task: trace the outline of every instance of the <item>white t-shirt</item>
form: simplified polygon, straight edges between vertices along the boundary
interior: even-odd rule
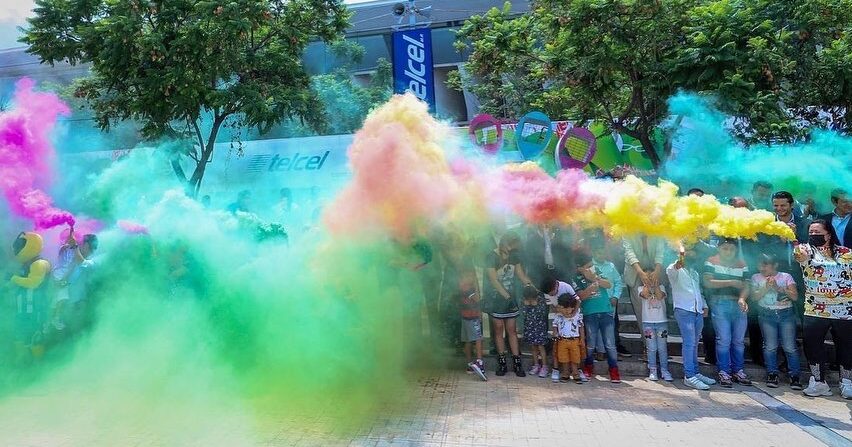
[[[555,295],[550,295],[544,294],[548,305],[554,306],[558,304],[557,303],[558,297],[564,294],[577,295],[573,287],[567,283],[562,281],[558,281],[557,291]]]
[[[793,303],[789,300],[777,301],[779,293],[771,289],[760,299],[758,303],[761,307],[776,310],[786,309],[792,307]],[[783,272],[778,272],[775,276],[775,281],[778,287],[783,290],[790,286],[795,284],[795,280],[790,274]],[[766,285],[768,278],[759,273],[752,276],[751,281],[754,289],[758,289],[762,288]]]
[[[660,285],[659,288],[663,295],[656,298],[658,299],[648,299],[642,298],[642,315],[643,323],[660,323],[667,322],[666,307],[665,301],[667,296],[664,286]],[[644,289],[644,285],[638,288],[640,295]]]
[[[558,312],[552,323],[556,328],[557,332],[555,335],[559,337],[580,337],[580,328],[583,326],[581,313],[579,311],[571,317],[566,317]]]

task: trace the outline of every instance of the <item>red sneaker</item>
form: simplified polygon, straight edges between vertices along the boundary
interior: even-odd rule
[[[610,379],[611,383],[621,383],[619,371],[617,367],[612,367],[609,369]]]
[[[593,377],[594,373],[594,365],[589,365],[587,364],[583,366],[583,371],[587,378],[591,379]]]

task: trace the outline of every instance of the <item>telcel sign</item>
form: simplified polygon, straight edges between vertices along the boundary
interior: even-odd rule
[[[393,33],[393,60],[395,93],[410,91],[420,99],[428,103],[431,111],[435,111],[435,95],[432,52],[431,29],[427,28],[399,31]]]

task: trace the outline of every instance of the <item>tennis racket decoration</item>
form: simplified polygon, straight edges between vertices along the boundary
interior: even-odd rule
[[[544,151],[553,135],[553,127],[550,118],[544,113],[537,111],[532,111],[523,116],[517,123],[515,131],[515,138],[518,149],[525,160],[531,160],[537,158]]]
[[[470,122],[468,129],[469,137],[472,143],[483,150],[486,153],[490,155],[496,154],[502,147],[503,143],[503,131],[500,121],[488,114],[481,114],[474,117]]]
[[[597,147],[597,143],[596,138],[590,130],[580,127],[573,127],[562,135],[555,149],[555,156],[557,164],[560,169],[584,169],[590,162],[596,153]]]

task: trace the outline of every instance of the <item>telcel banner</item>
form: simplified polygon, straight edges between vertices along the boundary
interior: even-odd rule
[[[410,91],[420,99],[428,103],[431,111],[435,112],[435,96],[431,33],[430,27],[410,30],[398,31],[393,33],[393,56],[394,92],[399,93]]]

